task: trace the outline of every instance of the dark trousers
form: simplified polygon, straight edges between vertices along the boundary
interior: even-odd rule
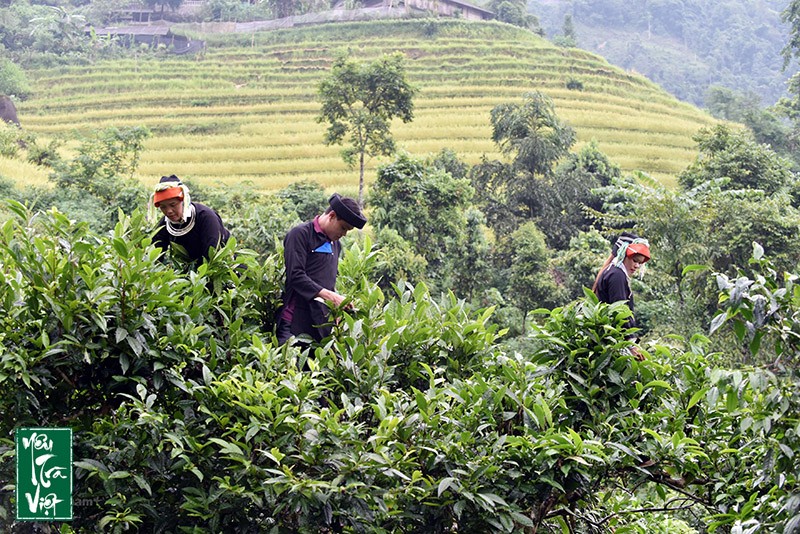
[[[291,331],[291,324],[283,318],[280,318],[276,326],[276,333],[278,342],[281,346],[283,344],[293,335]]]

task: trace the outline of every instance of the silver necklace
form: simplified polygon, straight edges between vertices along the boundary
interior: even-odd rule
[[[193,204],[189,204],[189,210],[188,221],[185,226],[181,227],[175,227],[169,219],[166,219],[166,227],[169,234],[173,236],[178,237],[185,235],[190,232],[193,228],[195,224],[196,217],[195,216],[195,208]]]

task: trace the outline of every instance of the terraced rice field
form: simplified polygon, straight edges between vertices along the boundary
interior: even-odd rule
[[[501,157],[491,140],[490,110],[499,103],[522,102],[524,93],[538,89],[553,98],[559,116],[577,129],[579,146],[595,138],[600,148],[626,171],[641,170],[668,184],[697,155],[692,137],[698,129],[715,121],[707,114],[674,98],[643,77],[617,69],[598,56],[580,50],[558,48],[530,33],[507,25],[450,20],[347,23],[251,34],[198,35],[208,42],[204,53],[191,57],[144,57],[28,72],[37,94],[17,107],[23,125],[44,139],[58,135],[70,136],[112,126],[147,126],[152,132],[141,159],[138,176],[149,183],[163,174],[177,174],[211,186],[249,181],[261,190],[274,190],[301,179],[313,179],[332,189],[353,193],[357,183],[357,171],[348,169],[339,156],[340,147],[323,145],[324,124],[316,122],[319,106],[315,90],[337,54],[345,52],[365,61],[396,50],[406,53],[409,80],[419,88],[413,123],[392,126],[399,148],[423,156],[449,147],[468,163],[477,163],[481,157]],[[0,174],[23,172],[34,180],[41,179],[24,167],[15,168],[0,162]],[[373,176],[380,159],[369,161],[368,181]],[[582,83],[582,90],[566,89],[569,81]]]

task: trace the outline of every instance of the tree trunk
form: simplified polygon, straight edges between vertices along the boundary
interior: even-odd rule
[[[362,151],[359,156],[360,162],[360,172],[359,185],[358,202],[359,208],[363,209],[364,203],[363,196],[364,198],[364,178],[365,156],[364,151]]]

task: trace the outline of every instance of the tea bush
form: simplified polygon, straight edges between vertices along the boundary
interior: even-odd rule
[[[76,517],[60,531],[227,532],[659,532],[668,527],[790,533],[799,524],[797,470],[799,395],[791,374],[759,369],[715,369],[707,338],[672,338],[648,346],[648,358],[640,363],[627,352],[624,304],[602,305],[589,293],[565,307],[538,311],[527,335],[511,348],[492,319],[493,308],[474,310],[451,294],[434,297],[422,283],[376,286],[367,275],[381,270],[381,253],[367,238],[350,244],[340,266],[341,291],[352,296],[353,312],[335,311],[333,336],[311,347],[276,344],[272,330],[282,276],[281,255],[258,255],[231,240],[194,271],[159,257],[140,214],[122,215],[113,230],[101,235],[57,212],[33,213],[13,202],[0,234],[0,296],[4,311],[0,333],[0,458],[0,523],[4,530],[23,531],[27,526],[13,523],[13,428],[23,426],[70,426],[74,433]]]

